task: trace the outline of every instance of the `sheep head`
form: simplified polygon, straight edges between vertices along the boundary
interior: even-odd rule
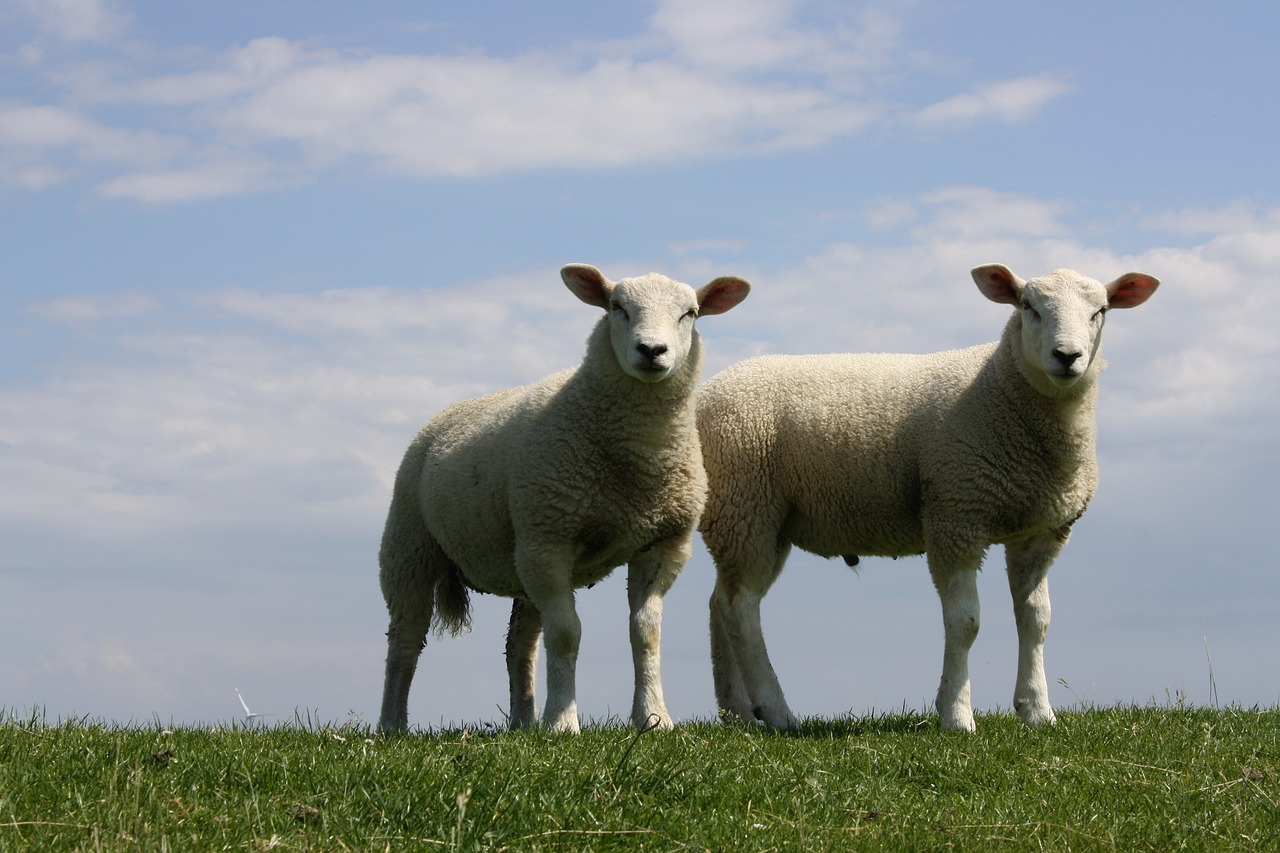
[[[747,280],[732,276],[720,277],[698,289],[655,273],[612,282],[593,266],[573,263],[562,268],[561,275],[567,286],[582,302],[607,310],[612,346],[617,362],[625,373],[644,382],[660,382],[675,373],[684,363],[693,345],[695,320],[698,316],[723,313],[741,302],[750,290]]]
[[[1109,309],[1134,307],[1146,301],[1158,287],[1160,280],[1142,273],[1130,272],[1105,285],[1071,270],[1061,269],[1026,282],[1002,264],[990,264],[975,268],[971,273],[981,292],[991,301],[1017,306],[1016,319],[1020,326],[1019,342],[1023,361],[1037,378],[1043,376],[1051,389],[1066,389],[1075,385],[1095,365],[1106,313]]]

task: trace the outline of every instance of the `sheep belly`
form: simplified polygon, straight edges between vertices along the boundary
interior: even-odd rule
[[[846,557],[863,556],[898,557],[923,553],[925,549],[918,488],[907,487],[886,489],[844,490],[832,500],[801,500],[793,503],[781,532],[783,537],[802,550],[825,557],[841,556]]]
[[[850,385],[847,394],[821,405],[793,406],[782,416],[774,450],[775,482],[788,508],[781,534],[797,548],[826,557],[851,555],[895,557],[918,554],[925,550],[918,450],[920,428],[913,413],[905,417],[889,408],[871,415],[875,407],[857,394],[861,386]]]

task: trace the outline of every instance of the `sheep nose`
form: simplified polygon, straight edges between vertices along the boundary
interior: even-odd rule
[[[1059,348],[1055,348],[1052,354],[1055,359],[1064,368],[1070,368],[1081,356],[1082,352],[1071,352],[1065,351]]]
[[[636,343],[636,350],[644,357],[650,361],[652,361],[666,352],[669,348],[664,344],[656,344],[651,346],[643,343]]]

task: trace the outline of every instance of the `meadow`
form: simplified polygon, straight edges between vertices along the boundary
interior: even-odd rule
[[[361,722],[314,726],[305,719],[274,727],[111,725],[84,719],[49,723],[37,715],[0,714],[0,850],[921,850],[954,848],[1032,850],[1280,850],[1280,709],[1133,707],[1066,710],[1052,729],[1028,730],[1011,714],[980,714],[977,734],[941,733],[936,716],[911,713],[807,720],[797,732],[779,733],[709,721],[680,724],[673,732],[637,732],[614,721],[589,726],[577,737],[536,730],[509,733],[478,726],[381,738]]]

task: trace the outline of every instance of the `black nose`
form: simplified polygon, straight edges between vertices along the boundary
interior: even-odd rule
[[[1081,357],[1082,353],[1078,352],[1067,352],[1060,349],[1055,349],[1052,354],[1057,361],[1065,368],[1071,367],[1075,361]]]
[[[657,344],[652,346],[641,343],[637,343],[636,348],[639,353],[647,359],[651,361],[666,352],[669,348],[664,344]]]

